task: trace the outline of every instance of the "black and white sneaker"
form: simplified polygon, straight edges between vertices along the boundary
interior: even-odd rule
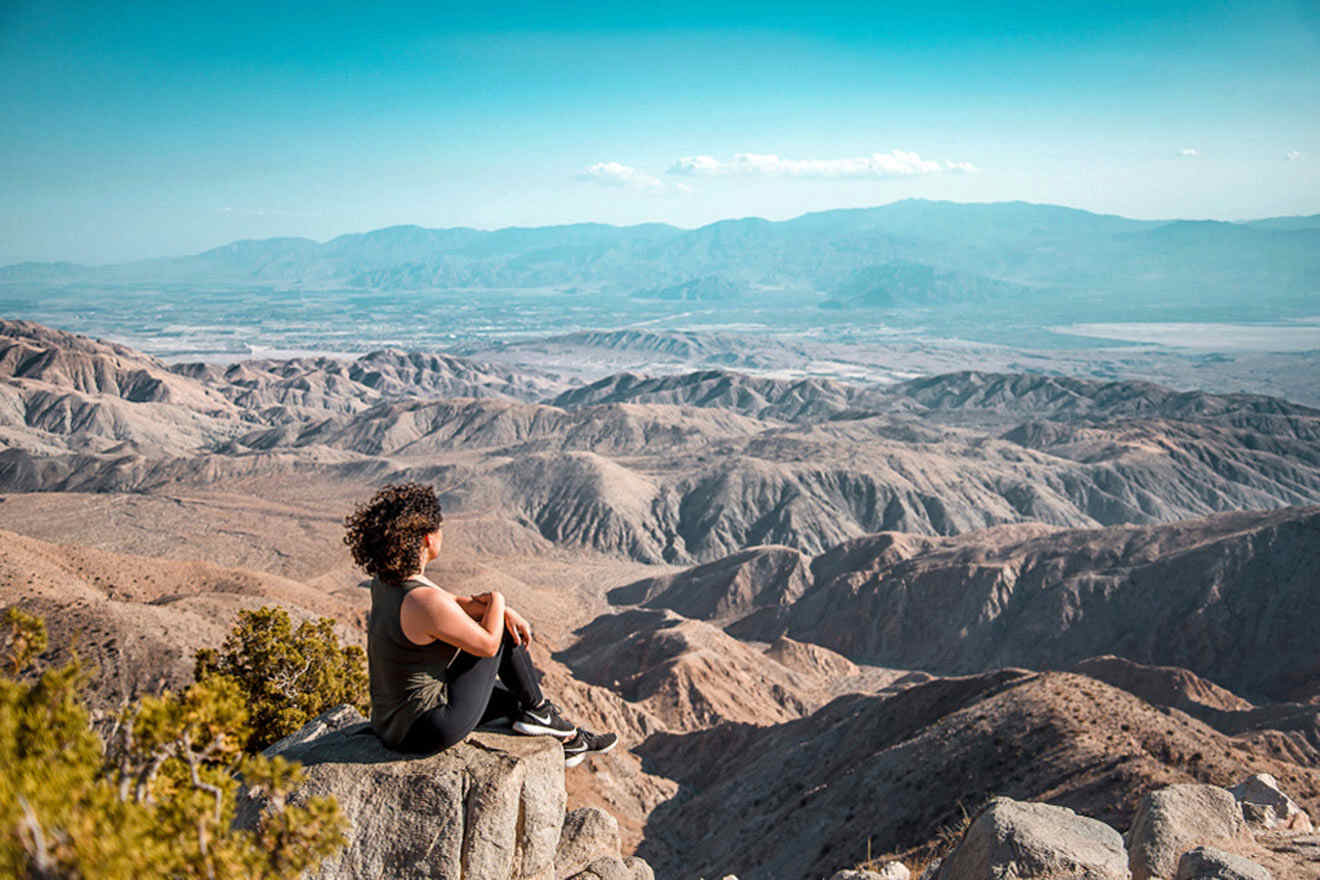
[[[588,755],[608,753],[617,743],[618,739],[615,733],[595,734],[583,728],[579,728],[576,736],[564,743],[565,763],[566,768],[574,767],[581,763]]]
[[[527,735],[548,735],[566,740],[572,738],[577,732],[577,728],[562,718],[556,706],[546,698],[538,706],[521,710],[512,725],[515,732]]]

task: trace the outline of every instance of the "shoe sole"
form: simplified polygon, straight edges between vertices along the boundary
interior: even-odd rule
[[[526,735],[547,735],[565,740],[570,739],[578,733],[575,727],[567,731],[560,730],[540,725],[531,724],[521,721],[515,721],[512,728],[517,732]]]
[[[571,768],[579,765],[588,756],[608,753],[617,745],[618,741],[617,739],[608,746],[602,749],[596,750],[584,750],[571,756],[566,756],[565,763],[565,768]]]

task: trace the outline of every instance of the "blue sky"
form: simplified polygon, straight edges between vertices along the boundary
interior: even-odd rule
[[[1316,0],[1242,3],[776,3],[372,4],[332,2],[280,4],[53,3],[0,0],[0,262],[65,259],[93,263],[190,253],[243,237],[302,235],[317,239],[394,224],[493,227],[591,221],[625,224],[656,220],[691,226],[736,216],[790,217],[812,210],[879,204],[910,196],[968,201],[1026,199],[1140,217],[1242,218],[1320,212],[1320,4]]]

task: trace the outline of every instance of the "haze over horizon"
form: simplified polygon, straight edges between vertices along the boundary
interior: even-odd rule
[[[936,12],[848,4],[668,4],[642,13],[610,7],[527,3],[471,9],[394,3],[365,12],[345,4],[291,4],[274,11],[241,2],[217,18],[161,4],[12,3],[0,17],[0,52],[10,73],[1,87],[0,166],[9,198],[0,214],[0,265],[38,259],[100,264],[195,253],[239,239],[298,235],[316,240],[395,225],[494,228],[588,222],[628,225],[656,220],[691,228],[731,216],[783,219],[814,211],[884,204],[911,197],[968,202],[1025,200],[1141,219],[1244,219],[1320,212],[1320,84],[1310,75],[1320,44],[1320,20],[1312,3],[1279,0],[1262,4],[1129,3],[1099,11],[1073,2],[1042,9],[1022,3],[960,4]]]

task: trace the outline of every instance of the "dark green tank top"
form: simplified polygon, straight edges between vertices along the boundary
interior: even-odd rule
[[[401,630],[400,607],[407,593],[419,587],[437,585],[420,575],[405,580],[401,585],[393,585],[374,578],[371,583],[371,608],[369,616],[367,645],[372,727],[387,746],[397,749],[416,718],[447,701],[446,671],[459,649],[455,646],[438,640],[426,646],[415,645]]]

